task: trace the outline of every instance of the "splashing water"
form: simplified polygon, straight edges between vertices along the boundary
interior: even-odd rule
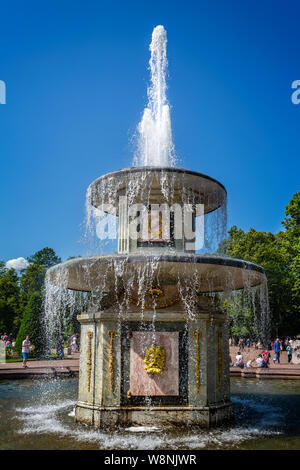
[[[151,73],[151,84],[148,90],[148,104],[144,111],[142,119],[138,126],[138,140],[137,151],[134,161],[135,166],[175,166],[175,162],[174,147],[172,139],[170,108],[166,96],[166,89],[167,58],[166,49],[167,41],[166,30],[160,25],[154,28],[152,35],[152,41],[150,45],[151,57],[149,62]]]

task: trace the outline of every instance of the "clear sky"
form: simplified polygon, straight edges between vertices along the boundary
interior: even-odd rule
[[[81,243],[86,189],[90,182],[104,173],[132,165],[133,152],[131,140],[147,100],[149,45],[153,28],[161,23],[167,29],[169,70],[168,89],[175,146],[180,166],[208,174],[223,183],[228,193],[228,228],[234,224],[245,230],[279,231],[285,207],[294,193],[299,190],[300,120],[300,105],[293,105],[291,83],[300,78],[300,1],[261,0],[151,1],[114,1],[70,0],[17,1],[1,2],[0,55],[0,79],[6,83],[6,105],[0,104],[1,209],[0,216],[0,259],[26,257],[46,246],[51,246],[64,261],[68,256],[85,255],[85,245]]]

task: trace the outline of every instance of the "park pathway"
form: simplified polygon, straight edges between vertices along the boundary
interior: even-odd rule
[[[0,364],[0,379],[38,378],[43,377],[47,378],[78,376],[79,372],[79,353],[75,353],[62,360],[52,360],[28,361],[28,368],[22,369],[22,362],[8,363],[4,363]],[[270,379],[274,378],[283,379],[300,379],[300,364],[296,364],[288,363],[286,352],[281,352],[280,364],[273,364],[272,359],[268,369],[253,368],[249,369],[242,369],[235,367],[230,367],[230,376],[235,377]],[[258,355],[261,351],[251,348],[249,353],[247,348],[242,352],[245,363],[250,359],[256,359]],[[238,351],[238,347],[230,347],[230,355],[233,361],[235,361],[235,357]]]
[[[76,353],[63,359],[29,361],[27,362],[28,368],[22,368],[22,362],[6,363],[0,363],[0,379],[10,379],[47,377],[51,378],[60,377],[78,376],[79,370],[79,353]]]

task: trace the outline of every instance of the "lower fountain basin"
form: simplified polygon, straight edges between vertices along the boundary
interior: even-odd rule
[[[154,283],[158,285],[177,285],[181,283],[197,283],[197,290],[202,293],[209,292],[219,292],[229,290],[236,290],[261,284],[265,281],[265,273],[262,267],[246,261],[230,258],[214,256],[177,254],[156,256],[152,255],[118,255],[108,255],[96,256],[73,259],[48,269],[48,275],[51,283],[73,290],[90,292],[100,290],[109,291],[119,277],[124,282],[132,283],[137,282],[141,276],[150,275]]]

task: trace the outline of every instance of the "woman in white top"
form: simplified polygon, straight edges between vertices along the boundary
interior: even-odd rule
[[[243,368],[244,367],[244,363],[242,354],[239,351],[236,357],[236,366],[239,367]]]

